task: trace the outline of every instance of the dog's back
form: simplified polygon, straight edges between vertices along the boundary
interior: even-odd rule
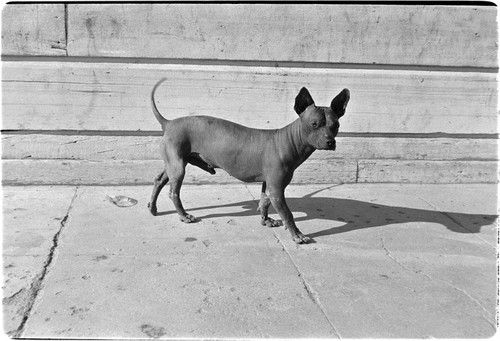
[[[246,127],[233,122],[208,116],[189,116],[167,121],[164,125],[164,147],[168,150],[175,150],[181,158],[188,160],[190,156],[195,155],[205,162],[210,168],[222,168],[231,175],[242,181],[262,181],[262,160],[263,150],[273,147],[273,137],[275,130],[263,130]]]

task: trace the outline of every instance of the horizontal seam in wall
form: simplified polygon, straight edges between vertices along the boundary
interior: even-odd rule
[[[490,134],[475,134],[453,133],[445,133],[441,132],[431,133],[407,133],[357,132],[340,132],[337,137],[349,137],[372,138],[424,138],[434,139],[438,138],[455,139],[498,139],[498,134],[494,133]],[[41,135],[54,135],[69,136],[73,135],[90,136],[162,136],[162,132],[160,130],[156,131],[142,131],[114,130],[107,131],[103,130],[1,130],[0,132],[4,135],[32,135],[36,134]]]
[[[37,182],[27,182],[23,183],[14,181],[8,181],[2,180],[1,185],[3,186],[16,187],[30,186],[35,187],[65,187],[72,186],[70,187],[78,186],[83,187],[87,186],[90,187],[121,187],[125,186],[129,187],[140,186],[151,186],[152,182],[134,182],[112,183],[91,183],[69,182],[49,182],[45,183]],[[498,182],[493,180],[488,181],[483,179],[482,181],[468,182],[428,182],[422,181],[404,182],[405,185],[409,184],[442,185],[455,185],[492,184],[498,184]],[[345,184],[365,186],[370,185],[402,184],[402,181],[388,181],[384,182],[380,181],[375,181],[371,182],[366,181],[362,182],[344,182]],[[234,182],[200,182],[184,183],[183,186],[221,185],[238,184],[245,185],[246,183],[236,181]],[[295,183],[291,182],[290,186],[324,185],[328,183],[322,182],[305,182]]]
[[[498,73],[499,67],[459,66],[421,65],[391,64],[380,64],[374,63],[370,64],[360,63],[311,62],[303,61],[283,61],[261,60],[235,60],[213,59],[191,59],[169,58],[126,57],[102,57],[98,56],[94,57],[76,56],[37,56],[15,55],[2,55],[2,61],[7,62],[51,62],[107,63],[142,64],[173,64],[196,65],[202,66],[207,65],[239,66],[256,67],[309,68],[342,69],[364,70],[387,70],[428,71],[451,72],[467,72],[490,73]]]
[[[314,161],[319,162],[346,162],[344,163],[352,162],[357,164],[357,165],[365,163],[384,162],[393,161],[397,163],[399,162],[403,163],[414,162],[418,163],[425,162],[429,163],[434,162],[496,162],[499,160],[495,158],[457,158],[455,159],[451,158],[447,159],[443,158],[439,159],[419,159],[411,158],[389,157],[359,157],[359,158],[331,156],[323,159],[311,158],[304,162]],[[49,161],[72,162],[105,163],[124,163],[122,162],[137,163],[155,161],[162,161],[161,157],[155,158],[134,159],[126,158],[114,159],[110,158],[96,159],[89,158],[47,157],[36,157],[27,156],[23,157],[2,157],[1,161],[29,161],[27,162],[36,161]]]
[[[416,5],[420,6],[424,5],[447,6],[454,7],[458,6],[489,7],[493,7],[497,6],[493,2],[481,0],[476,1],[460,0],[455,1],[443,0],[425,0],[421,1],[409,0],[402,5]],[[242,4],[253,4],[257,2],[259,4],[276,4],[276,1],[268,0],[257,1],[253,0],[244,0],[240,1],[230,0],[215,0],[209,2],[213,4],[231,4],[235,5]],[[337,0],[327,1],[323,0],[315,2],[320,5],[367,5],[367,1],[359,0],[351,0],[341,1]],[[368,3],[368,5],[401,6],[401,1],[389,0],[380,0],[373,3]],[[201,1],[191,0],[173,0],[167,2],[170,4],[178,4],[182,5],[189,4],[199,4]],[[10,1],[8,5],[22,5],[38,3],[40,1]],[[101,4],[103,1],[92,0],[88,1],[83,1],[73,1],[69,4]],[[294,0],[286,3],[289,5],[311,4],[306,0]],[[140,2],[136,0],[125,0],[118,2],[121,4],[137,4]],[[48,1],[44,1],[44,3],[53,4],[57,4],[61,1],[52,0]]]

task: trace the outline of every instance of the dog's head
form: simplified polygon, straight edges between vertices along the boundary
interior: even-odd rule
[[[350,93],[348,89],[343,89],[332,101],[329,107],[324,107],[316,106],[308,90],[304,86],[296,97],[294,109],[299,116],[301,121],[303,135],[309,144],[318,149],[335,150],[336,146],[335,138],[339,130],[339,119],[344,115],[350,97]]]

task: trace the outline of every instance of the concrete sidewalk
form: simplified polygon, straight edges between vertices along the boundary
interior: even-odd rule
[[[160,196],[158,207],[161,216],[151,217],[146,207],[152,186],[107,187],[3,187],[4,331],[12,336],[28,338],[86,338],[109,337],[135,338],[168,337],[222,338],[380,338],[482,338],[492,336],[496,330],[497,271],[496,262],[497,231],[495,222],[497,210],[496,185],[413,185],[363,184],[289,186],[286,196],[300,229],[314,239],[315,243],[295,246],[284,227],[271,228],[261,227],[256,209],[260,185],[223,185],[183,186],[182,196],[186,210],[201,220],[189,225],[179,221],[165,190]],[[136,206],[121,209],[108,201],[105,195],[125,195],[139,200]]]

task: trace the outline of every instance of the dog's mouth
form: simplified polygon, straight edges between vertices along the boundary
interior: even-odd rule
[[[332,141],[326,141],[322,143],[322,147],[317,149],[328,150],[335,151],[336,149],[336,141],[334,140],[330,140]]]

